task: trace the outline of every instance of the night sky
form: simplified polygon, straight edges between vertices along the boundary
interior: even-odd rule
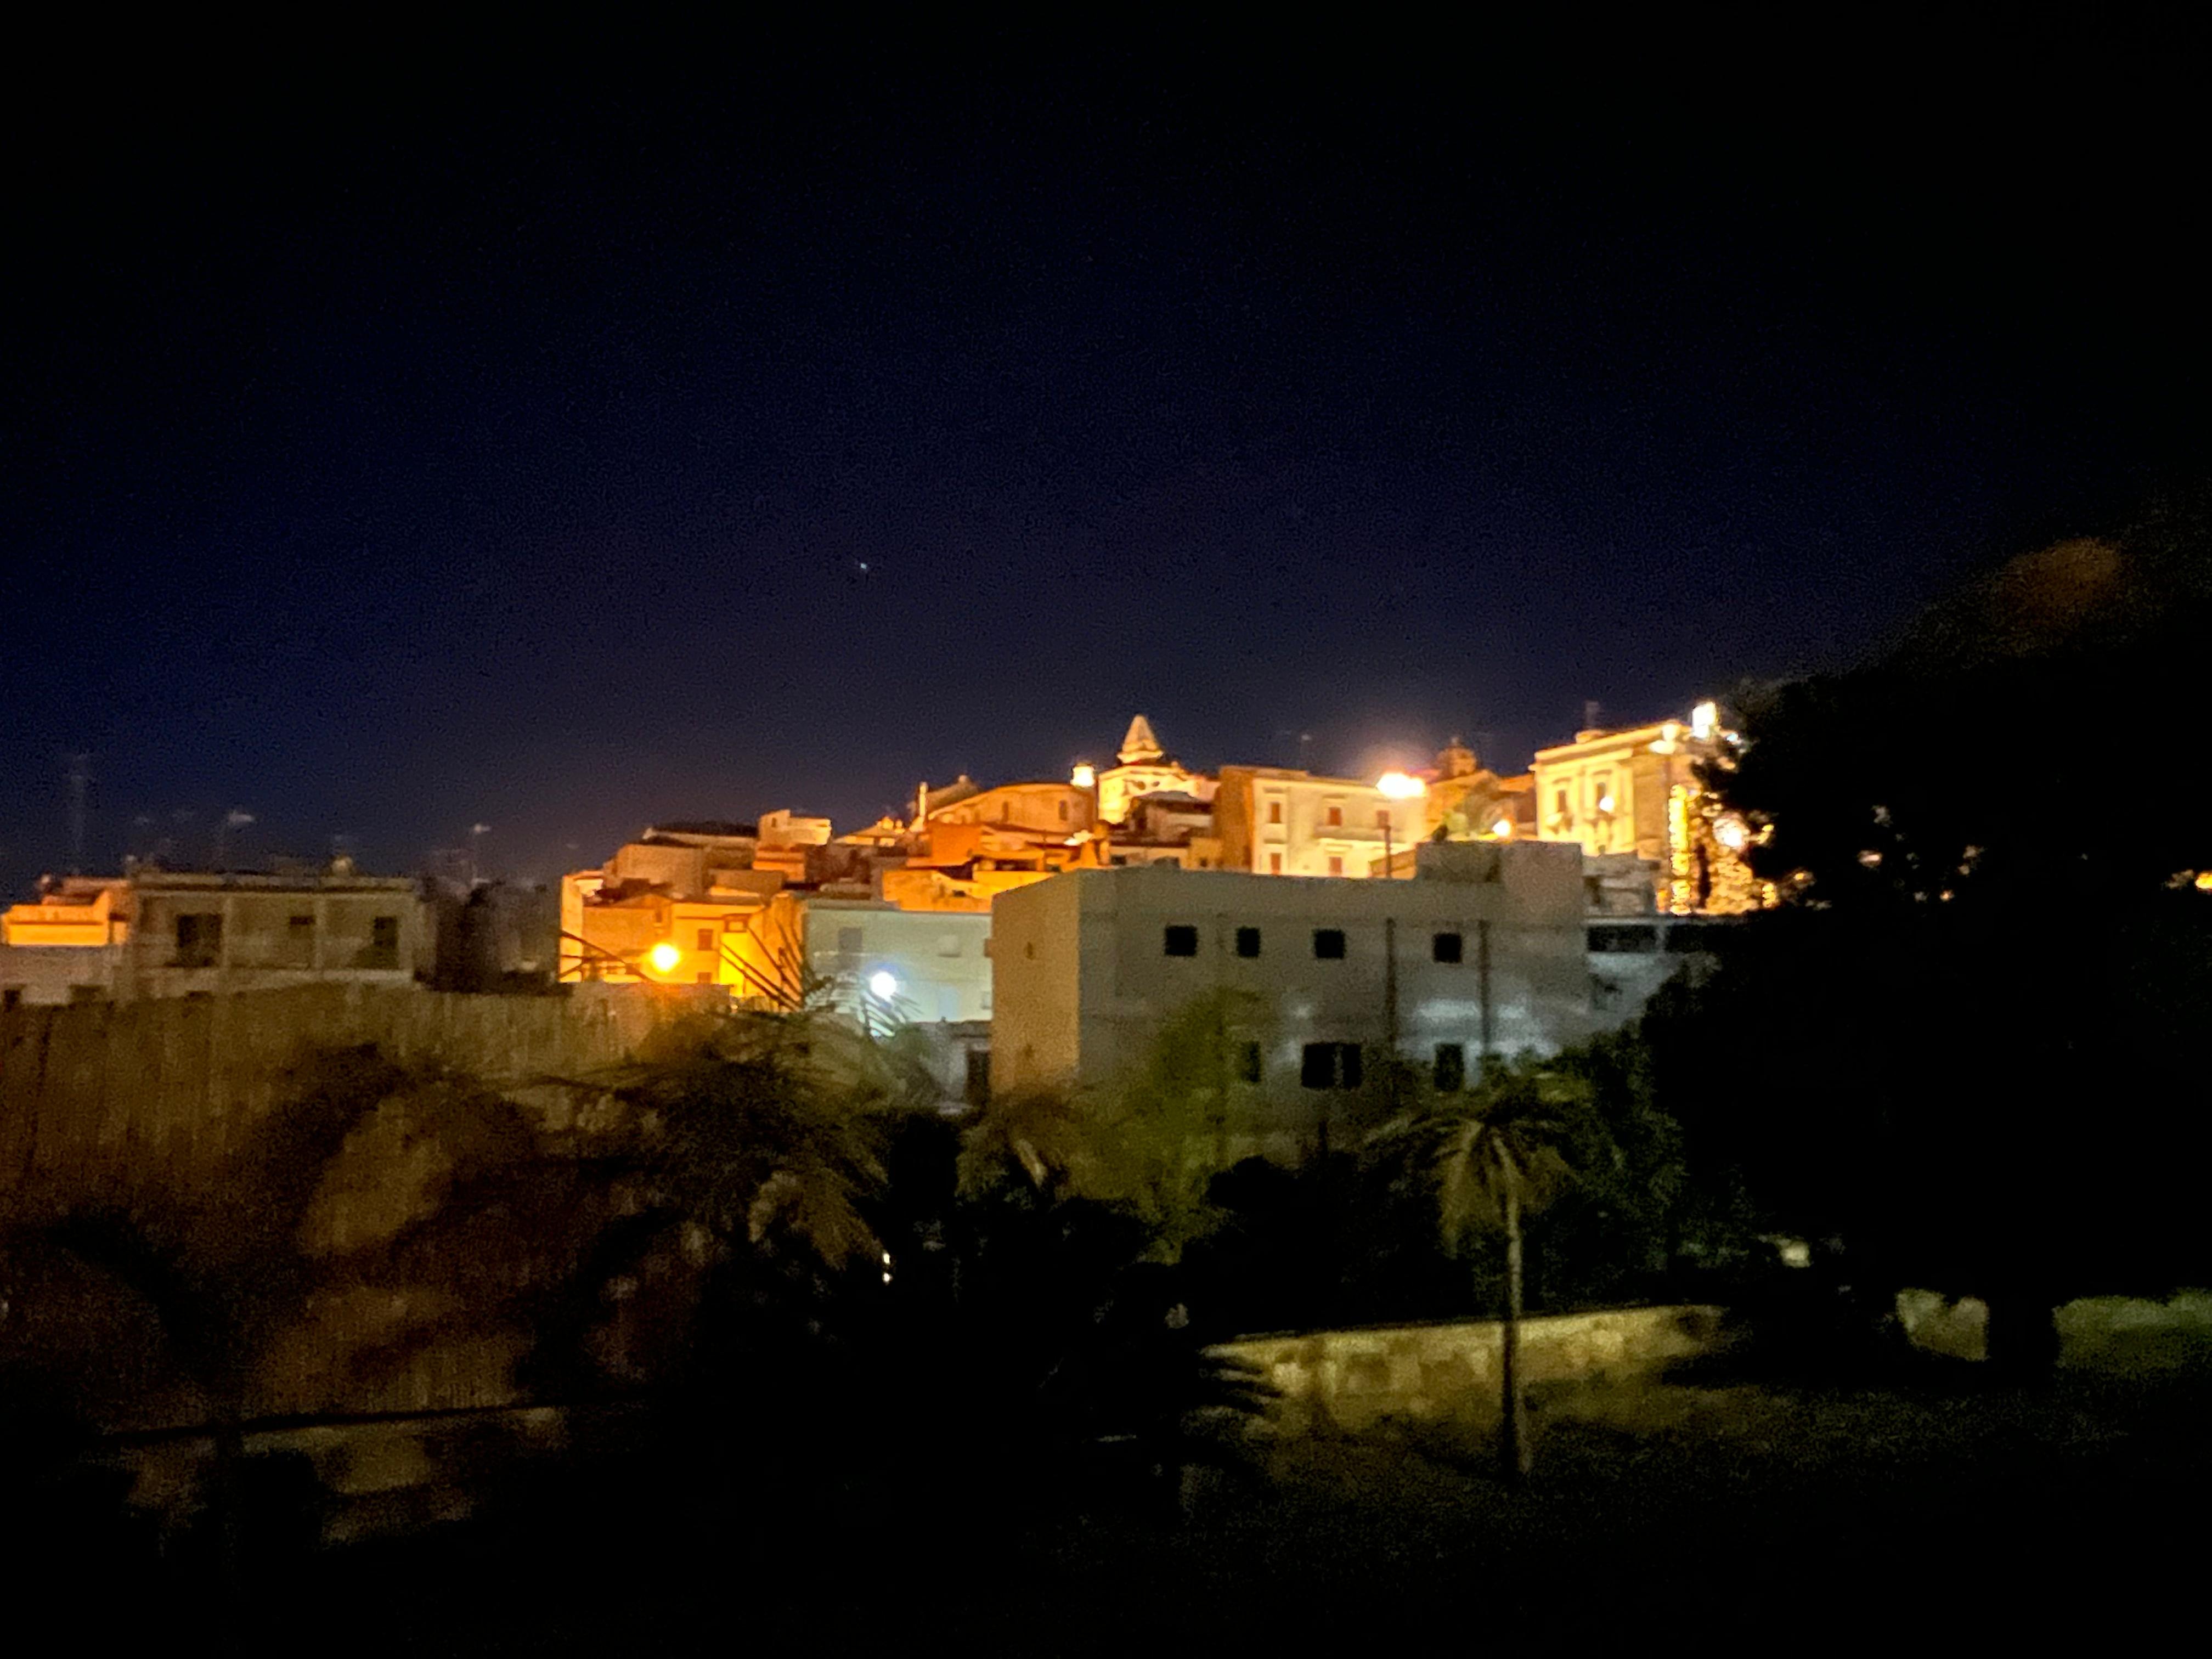
[[[66,860],[66,757],[92,753],[91,867],[164,836],[202,859],[226,810],[251,811],[236,856],[325,855],[342,835],[368,867],[407,872],[482,821],[489,867],[539,878],[592,861],[653,818],[822,811],[849,828],[959,770],[1003,781],[1104,759],[1139,709],[1182,759],[1373,771],[1462,734],[1503,769],[1581,723],[1659,716],[1732,683],[1847,662],[1978,561],[2110,514],[2197,457],[2209,381],[2196,40],[1960,36],[1571,51],[1394,38],[1287,56],[1237,42],[665,41],[664,67],[307,61],[289,75],[58,63],[9,117],[15,304],[0,357],[9,592],[0,871],[12,893]]]

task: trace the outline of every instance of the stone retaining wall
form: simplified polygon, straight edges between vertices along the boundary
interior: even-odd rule
[[[1319,1429],[1356,1432],[1387,1418],[1426,1420],[1496,1418],[1498,1401],[1502,1326],[1497,1322],[1466,1322],[1261,1336],[1224,1344],[1214,1352],[1251,1365],[1279,1395],[1271,1415],[1279,1429],[1293,1433]],[[1532,1317],[1522,1321],[1522,1376],[1531,1391],[1655,1379],[1673,1364],[1710,1352],[1719,1340],[1723,1310],[1693,1305],[1638,1308]]]

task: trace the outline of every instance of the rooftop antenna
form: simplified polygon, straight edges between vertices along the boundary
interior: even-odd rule
[[[71,756],[66,775],[68,794],[69,868],[70,875],[82,875],[87,817],[88,791],[91,778],[89,753],[77,753]]]
[[[489,832],[490,826],[482,823],[471,824],[469,834],[470,884],[472,889],[480,883],[480,860],[479,854],[481,837]]]
[[[1584,701],[1583,708],[1583,729],[1596,729],[1600,726],[1601,704],[1596,699]]]

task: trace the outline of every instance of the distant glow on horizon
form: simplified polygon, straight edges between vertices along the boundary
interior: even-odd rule
[[[672,971],[681,962],[683,951],[673,943],[665,941],[653,946],[648,953],[647,961],[655,970],[664,973]]]
[[[1425,781],[1401,771],[1394,770],[1384,774],[1377,780],[1376,787],[1379,793],[1390,799],[1401,799],[1419,797],[1426,794],[1427,787]]]

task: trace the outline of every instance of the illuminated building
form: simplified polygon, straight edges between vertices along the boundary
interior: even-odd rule
[[[1365,878],[1378,873],[1386,852],[1406,849],[1426,833],[1426,804],[1419,798],[1395,798],[1371,781],[1317,775],[1292,769],[1230,766],[1222,768],[1212,805],[1220,869],[1261,874]]]
[[[1574,848],[1534,843],[1423,845],[1414,880],[1389,884],[1270,881],[1242,872],[1132,868],[1067,875],[1004,896],[994,910],[995,1087],[1108,1085],[1147,1060],[1162,1027],[1180,1011],[1202,1003],[1224,1009],[1220,1063],[1244,1148],[1280,1156],[1312,1141],[1325,1121],[1349,1128],[1378,1115],[1393,1081],[1389,1057],[1435,1084],[1458,1087],[1477,1072],[1484,1053],[1553,1052],[1593,1030],[1580,854]]]
[[[1116,754],[1116,765],[1095,773],[1097,817],[1109,826],[1127,823],[1136,803],[1147,796],[1165,795],[1189,798],[1205,804],[1213,798],[1214,781],[1205,775],[1188,770],[1166,754],[1158,742],[1146,715],[1134,715]]]
[[[720,822],[690,822],[654,826],[636,841],[624,844],[602,867],[571,872],[562,882],[558,977],[562,981],[648,980],[665,983],[740,985],[744,977],[734,942],[785,882],[778,870],[755,868],[761,836],[757,826]]]
[[[112,995],[121,951],[130,935],[131,890],[128,879],[68,878],[45,881],[35,901],[9,907],[0,917],[0,1000],[8,1006],[94,1000]]]
[[[1580,731],[1572,742],[1538,750],[1533,769],[1536,831],[1544,840],[1576,842],[1594,857],[1631,856],[1644,863],[1660,908],[1670,914],[1734,914],[1772,902],[1771,894],[1753,878],[1741,854],[1752,833],[1740,820],[1721,813],[1697,775],[1699,764],[1724,759],[1736,740],[1722,725],[1715,704],[1700,703],[1689,718],[1620,729]]]

